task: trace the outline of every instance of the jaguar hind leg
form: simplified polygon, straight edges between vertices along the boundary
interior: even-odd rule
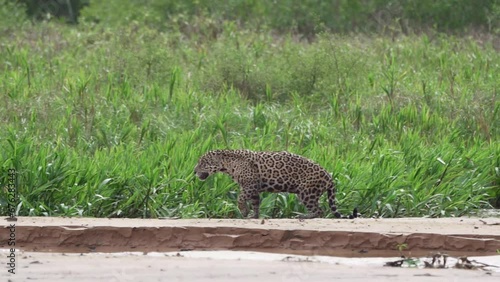
[[[299,216],[300,219],[308,219],[313,218],[322,217],[323,213],[323,212],[320,207],[319,203],[319,199],[320,195],[315,194],[317,193],[307,194],[303,192],[302,192],[298,194],[299,199],[304,206],[305,206],[308,211],[308,214],[302,215]]]

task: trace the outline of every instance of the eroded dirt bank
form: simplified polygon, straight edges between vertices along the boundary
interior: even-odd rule
[[[398,244],[407,244],[406,251],[411,251],[412,255],[424,254],[437,251],[460,255],[494,255],[500,247],[500,218],[462,218],[428,219],[411,218],[395,219],[356,219],[352,220],[326,219],[317,219],[302,221],[293,219],[247,220],[219,219],[204,219],[188,220],[63,218],[29,217],[20,217],[16,223],[3,219],[1,224],[5,227],[15,224],[15,233],[16,247],[25,251],[92,252],[155,251],[159,252],[181,250],[248,250],[312,255],[359,256],[395,256]],[[8,228],[2,228],[0,235],[0,248],[8,248],[7,240],[10,235]]]

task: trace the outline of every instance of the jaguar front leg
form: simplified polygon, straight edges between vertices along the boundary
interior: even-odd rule
[[[238,206],[243,217],[247,217],[249,213],[248,204],[248,202],[250,202],[253,210],[253,218],[259,218],[260,201],[260,197],[258,188],[256,185],[252,185],[250,189],[248,189],[242,188],[242,190],[238,198]]]
[[[243,218],[247,218],[249,211],[247,204],[247,197],[244,193],[240,193],[240,194],[238,197],[238,207]]]
[[[259,218],[260,202],[260,196],[258,192],[257,192],[253,194],[252,193],[251,199],[251,203],[253,208],[254,214],[253,213],[253,218],[257,219]]]

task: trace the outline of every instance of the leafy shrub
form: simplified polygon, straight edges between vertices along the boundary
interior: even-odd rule
[[[11,0],[0,0],[0,28],[5,30],[23,25],[26,22],[27,18],[25,11],[26,8],[24,4],[15,2]]]

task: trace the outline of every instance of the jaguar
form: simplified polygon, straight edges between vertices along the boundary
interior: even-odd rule
[[[308,210],[307,214],[298,217],[303,218],[312,218],[321,217],[323,213],[319,203],[320,198],[326,189],[329,205],[334,216],[338,218],[353,218],[358,216],[356,208],[351,216],[346,217],[340,214],[335,203],[336,189],[331,175],[321,166],[305,157],[284,151],[276,151],[224,150],[214,150],[206,153],[200,157],[194,171],[197,177],[203,181],[213,174],[219,172],[227,174],[239,185],[241,190],[238,199],[238,207],[243,217],[247,217],[249,213],[247,203],[251,203],[254,218],[259,218],[260,192],[286,192],[296,194],[301,202]]]

